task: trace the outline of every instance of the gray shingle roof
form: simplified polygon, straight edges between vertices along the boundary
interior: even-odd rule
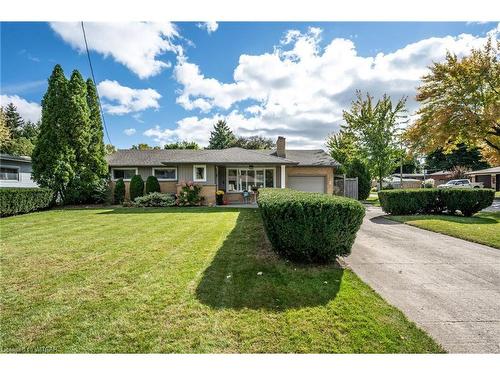
[[[277,165],[282,164],[304,166],[338,166],[339,164],[326,153],[322,150],[286,150],[286,158],[280,158],[275,155],[275,150],[249,150],[235,147],[222,150],[119,150],[107,157],[108,164],[113,167],[126,166],[160,166],[166,164],[186,164],[197,163],[220,164],[272,164]]]
[[[489,174],[500,173],[500,166],[496,166],[498,167],[487,168],[487,169],[473,171],[466,173],[466,175],[470,175],[485,174]]]
[[[286,149],[286,158],[296,161],[298,166],[339,166],[340,164],[324,151],[322,149],[310,150],[292,150]],[[255,150],[258,152],[265,153],[271,155],[275,155],[277,151],[273,150]]]
[[[223,164],[285,164],[294,165],[298,162],[285,158],[281,158],[252,150],[248,150],[240,148],[230,148],[221,150],[119,150],[111,155],[107,156],[107,161],[110,166],[160,166],[166,164],[189,164],[194,163]]]

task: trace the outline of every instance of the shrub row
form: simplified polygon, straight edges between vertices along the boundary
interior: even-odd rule
[[[175,197],[170,194],[164,194],[157,192],[153,192],[144,196],[135,198],[133,206],[138,207],[165,207],[174,206],[176,202]]]
[[[334,260],[338,256],[349,254],[364,216],[364,208],[362,204],[352,199],[324,194],[308,193],[285,189],[259,189],[258,203],[268,237],[274,249],[283,256],[295,261],[321,263]]]
[[[459,211],[465,216],[471,216],[477,212],[491,205],[494,198],[494,190],[490,189],[399,189],[395,190],[383,190],[378,193],[381,206],[383,210],[387,213],[395,215],[404,215],[423,214],[440,213],[444,211],[455,214]]]
[[[0,188],[0,217],[9,216],[31,212],[48,208],[52,205],[54,196],[53,192],[49,189],[43,188]]]

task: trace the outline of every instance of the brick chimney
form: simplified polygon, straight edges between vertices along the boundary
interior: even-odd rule
[[[279,136],[276,143],[276,155],[279,157],[285,158],[286,156],[286,140],[284,137],[280,136]]]

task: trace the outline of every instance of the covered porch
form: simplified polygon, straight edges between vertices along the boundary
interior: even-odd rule
[[[285,188],[285,179],[286,169],[285,165],[225,165],[216,165],[215,170],[216,190],[224,192],[223,201],[223,205],[240,206],[255,206],[259,188]]]

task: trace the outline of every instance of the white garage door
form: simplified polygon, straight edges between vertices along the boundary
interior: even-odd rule
[[[325,177],[317,176],[289,176],[288,181],[289,188],[301,191],[310,192],[314,192],[325,193]]]

